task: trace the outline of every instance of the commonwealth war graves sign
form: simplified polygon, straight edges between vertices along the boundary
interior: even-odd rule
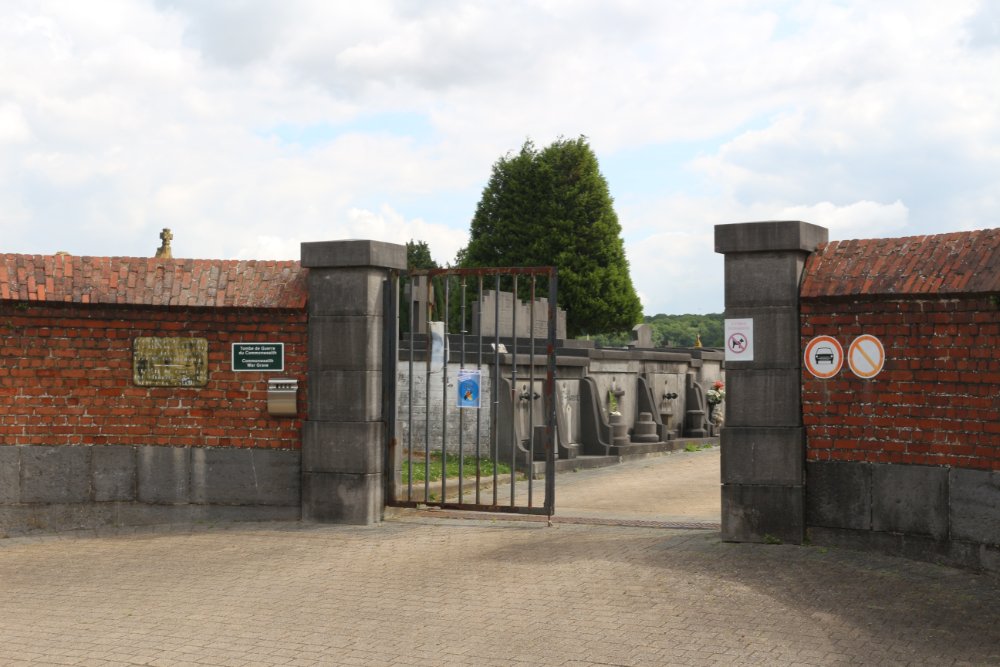
[[[284,371],[284,343],[262,342],[254,343],[232,343],[232,371]]]
[[[170,386],[191,387],[199,387],[207,384],[208,354],[208,341],[204,338],[164,337],[138,337],[133,342],[133,381],[138,386],[166,387]]]

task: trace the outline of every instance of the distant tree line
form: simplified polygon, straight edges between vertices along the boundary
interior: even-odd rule
[[[704,315],[692,314],[672,315],[658,314],[653,316],[644,316],[643,321],[652,326],[652,344],[657,347],[693,347],[699,337],[704,347],[723,347],[724,323],[722,314],[708,314]],[[603,346],[626,346],[631,340],[631,331],[623,331],[617,333],[594,336],[597,343]]]

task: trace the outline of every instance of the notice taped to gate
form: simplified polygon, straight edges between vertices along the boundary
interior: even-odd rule
[[[458,372],[458,388],[457,407],[476,409],[480,408],[480,402],[481,374],[479,370],[472,370],[460,369]]]

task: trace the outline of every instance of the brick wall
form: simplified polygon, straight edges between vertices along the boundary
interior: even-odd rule
[[[204,308],[62,303],[32,300],[0,304],[0,445],[138,445],[283,448],[296,449],[300,446],[301,419],[305,413],[306,321],[305,310],[230,308]],[[208,384],[203,387],[144,387],[133,383],[133,339],[158,336],[197,337],[208,339]],[[266,383],[275,373],[231,371],[231,342],[285,342],[285,370],[277,375],[300,379],[300,418],[275,418],[267,415]]]
[[[244,520],[292,520],[300,518],[301,436],[306,411],[307,335],[307,272],[296,262],[220,261],[183,259],[0,255],[0,535],[104,526]],[[203,377],[200,356],[191,359],[200,386],[149,386],[136,379],[135,341],[139,338],[205,339],[208,347]],[[274,372],[233,372],[232,342],[284,342],[284,370]],[[298,416],[274,418],[267,412],[266,381],[275,376],[299,379]],[[153,366],[161,379],[169,376],[171,366]]]
[[[808,537],[813,543],[864,548],[1000,573],[1000,268],[1000,229],[919,237],[834,242],[820,246],[807,260],[800,291],[801,355],[814,335],[832,335],[849,355],[849,345],[862,333],[876,337],[885,349],[883,370],[867,380],[856,375],[848,365],[828,379],[819,379],[805,369],[802,375],[802,409],[806,437],[806,521]]]
[[[806,263],[801,292],[801,322],[802,350],[814,336],[825,334],[836,338],[846,352],[852,340],[863,333],[881,340],[887,354],[883,371],[872,379],[860,379],[847,366],[831,379],[819,379],[803,369],[802,390],[803,420],[807,430],[807,460],[940,465],[1000,471],[1000,314],[996,294],[1000,287],[1000,229],[922,237],[833,242],[821,247]]]
[[[179,259],[14,255],[0,255],[0,433],[0,445],[129,445],[140,446],[300,448],[301,419],[305,414],[306,332],[306,273],[297,262],[232,261]],[[139,337],[192,337],[208,339],[208,383],[201,387],[146,387],[133,383],[133,341]],[[231,371],[231,342],[285,342],[285,370],[279,375],[300,380],[299,418],[279,419],[267,415],[266,382],[274,373]]]
[[[803,372],[803,418],[808,434],[807,460],[817,461],[833,460],[956,466],[961,468],[1000,469],[1000,312],[994,299],[971,297],[934,299],[858,299],[840,302],[804,301],[801,311],[803,346],[813,337],[824,333],[837,339],[846,351],[851,340],[864,333],[879,338],[886,350],[886,363],[881,373],[871,380],[860,379],[845,367],[834,379],[822,380]]]

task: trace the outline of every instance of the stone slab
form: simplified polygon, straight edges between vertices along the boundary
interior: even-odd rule
[[[198,504],[229,505],[298,506],[300,502],[300,453],[292,450],[272,450],[252,448],[241,449],[225,448],[196,448],[191,451],[191,502]]]
[[[795,369],[775,369],[747,370],[734,368],[726,371],[727,399],[725,403],[727,427],[801,427],[801,372]]]
[[[298,521],[302,516],[299,504],[290,505],[210,505],[188,505],[191,522],[202,524],[210,523],[286,521]]]
[[[94,498],[95,502],[122,501],[133,501],[136,497],[136,481],[137,477],[136,456],[136,449],[129,446],[112,446],[92,446],[92,474]]]
[[[16,446],[0,446],[0,503],[16,503],[20,501],[20,448]]]
[[[115,525],[113,518],[115,514],[114,503],[34,503],[26,504],[0,506],[0,536],[13,536],[26,534],[49,533],[72,531],[90,531],[99,526]]]
[[[382,474],[368,474],[362,475],[337,473],[312,472],[303,474],[302,505],[302,520],[323,523],[334,523],[358,525],[370,525],[381,521],[384,502],[384,479]]]
[[[937,540],[928,536],[924,536],[822,527],[809,527],[807,533],[810,544],[817,546],[828,546],[870,552],[876,552],[889,555],[1000,574],[1000,547],[957,540]]]
[[[377,267],[390,269],[405,270],[407,266],[406,246],[397,244],[371,240],[338,240],[319,242],[302,242],[301,247],[301,266],[309,268],[364,267]]]
[[[803,427],[778,428],[774,427],[737,427],[725,426],[721,432],[721,478],[723,483],[781,485],[800,485],[804,484],[805,432]]]
[[[188,503],[190,499],[190,449],[181,447],[158,447],[148,446],[139,448],[137,452],[137,497],[140,502],[159,504],[179,504]]]
[[[952,538],[1000,546],[1000,471],[972,470],[953,468],[949,472],[949,514],[950,534]]]
[[[763,221],[715,225],[715,253],[737,253],[771,251],[793,251],[812,252],[822,243],[828,242],[829,230],[817,225],[801,221]]]
[[[799,312],[796,306],[762,306],[757,308],[747,308],[727,307],[724,318],[729,319],[752,319],[754,328],[753,361],[726,361],[727,369],[801,368]]]
[[[308,419],[318,421],[346,421],[350,422],[373,421],[382,419],[381,408],[382,372],[378,371],[329,371],[311,372],[308,385]]]
[[[806,522],[808,526],[817,526],[861,530],[869,530],[871,526],[871,465],[867,463],[837,462],[827,462],[807,462],[806,467]]]
[[[872,464],[871,492],[872,496],[872,531],[895,532],[916,535],[928,535],[938,540],[944,540],[948,534],[948,468],[927,466],[878,464]]]
[[[383,317],[367,316],[317,316],[309,318],[308,333],[308,354],[310,371],[341,370],[380,370],[382,366],[382,346],[384,323]]]
[[[726,484],[722,486],[722,528],[721,533],[723,541],[746,542],[776,542],[800,544],[804,537],[803,486],[785,486]]]
[[[772,253],[726,254],[724,261],[724,283],[725,303],[727,312],[737,308],[754,308],[762,306],[785,307],[797,307],[799,295],[799,281],[804,265],[806,254]],[[755,328],[755,338],[759,335]]]
[[[386,445],[383,423],[374,421],[360,422],[341,422],[307,421],[303,423],[302,466],[303,472],[332,472],[362,474],[372,474],[381,473],[384,468],[384,453]]]
[[[310,317],[321,316],[350,316],[381,315],[383,310],[383,283],[386,277],[384,273],[375,269],[362,269],[314,269],[309,272],[307,281],[308,289],[308,309]]]
[[[26,446],[21,448],[21,503],[83,503],[89,501],[91,496],[90,463],[90,448],[81,446]]]
[[[266,506],[163,505],[109,502],[96,504],[44,504],[0,506],[0,537],[75,531],[81,531],[89,534],[100,533],[102,529],[195,524],[202,526],[212,522],[273,521],[297,521],[300,517],[300,507]]]

